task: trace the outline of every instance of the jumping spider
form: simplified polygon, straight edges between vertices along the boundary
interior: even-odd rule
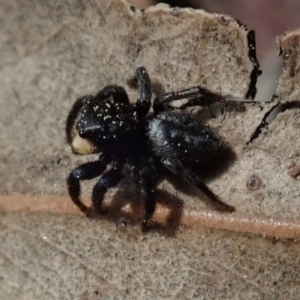
[[[143,185],[146,196],[144,207],[145,213],[143,218],[142,229],[146,228],[148,220],[153,216],[156,204],[155,191],[159,173],[159,167],[164,167],[181,178],[189,184],[199,189],[214,201],[220,202],[215,194],[192,172],[185,167],[183,163],[207,160],[222,147],[222,142],[211,129],[200,120],[192,115],[179,110],[169,110],[165,104],[173,100],[185,98],[198,94],[204,90],[198,86],[183,91],[164,94],[155,100],[153,106],[154,114],[147,116],[151,106],[152,89],[149,75],[144,67],[140,67],[136,71],[135,77],[140,86],[140,96],[134,105],[130,103],[126,91],[120,86],[110,85],[99,91],[96,96],[88,95],[78,99],[75,103],[68,116],[66,129],[68,140],[74,153],[82,155],[96,153],[101,153],[99,160],[85,163],[74,169],[67,179],[68,190],[72,200],[84,213],[88,208],[80,201],[80,181],[95,178],[104,173],[96,184],[93,189],[92,198],[94,209],[99,212],[104,196],[108,189],[117,185],[124,178],[123,169],[125,165],[129,165],[133,173],[139,177]],[[104,172],[109,164],[113,165],[109,171]]]

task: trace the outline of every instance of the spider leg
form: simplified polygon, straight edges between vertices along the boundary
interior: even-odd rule
[[[222,96],[212,92],[207,89],[200,86],[196,86],[180,91],[167,93],[160,96],[155,99],[153,106],[155,114],[156,114],[164,110],[165,110],[165,104],[166,104],[175,100],[177,100],[194,97],[195,98],[199,97],[206,98],[205,103],[209,100],[214,101],[221,100],[225,100]],[[198,100],[199,105],[202,102]]]
[[[69,175],[67,179],[67,183],[69,194],[71,198],[75,205],[79,207],[81,211],[85,212],[87,210],[87,206],[81,202],[80,197],[80,181],[83,180],[89,180],[101,175],[106,168],[109,161],[104,159],[105,158],[100,158],[100,160],[83,164],[72,171]]]
[[[105,194],[109,188],[116,186],[123,178],[124,176],[122,172],[122,165],[120,164],[116,164],[113,168],[106,173],[100,178],[98,182],[94,187],[92,196],[92,200],[94,207],[94,209],[98,212],[100,212],[101,205]]]
[[[101,101],[106,99],[112,96],[115,103],[122,103],[126,105],[129,105],[129,99],[127,93],[124,88],[116,85],[111,85],[107,86],[98,92],[95,97],[95,101]]]
[[[87,95],[77,99],[77,100],[74,104],[68,116],[66,124],[66,129],[67,139],[68,143],[70,143],[72,139],[71,136],[71,132],[73,128],[78,114],[81,108],[86,104],[92,101],[94,101],[95,97],[91,95]]]
[[[141,67],[136,70],[136,79],[137,79],[140,86],[140,95],[136,103],[134,108],[136,112],[139,116],[146,116],[151,106],[152,87],[151,84],[150,78],[145,68]]]
[[[202,191],[207,197],[215,202],[221,206],[226,208],[227,211],[233,212],[235,209],[231,206],[219,200],[217,196],[201,181],[196,174],[185,168],[184,167],[178,160],[172,159],[163,159],[162,162],[165,167],[173,173],[180,177],[186,182],[191,185]]]
[[[152,217],[155,210],[156,204],[155,192],[155,188],[157,184],[157,177],[155,171],[156,170],[151,167],[148,166],[143,168],[140,172],[140,175],[142,179],[144,188],[146,195],[145,203],[144,206],[145,214],[142,223],[142,230],[146,230],[148,220]]]
[[[178,108],[183,110],[189,107],[201,106],[202,107],[207,106],[209,111],[212,118],[216,118],[216,117],[213,113],[211,109],[211,103],[207,103],[209,102],[207,98],[199,97],[195,98],[193,98],[188,101],[188,102],[184,104],[179,107]],[[222,108],[222,112],[223,114],[223,110]],[[163,107],[166,108],[166,106]]]

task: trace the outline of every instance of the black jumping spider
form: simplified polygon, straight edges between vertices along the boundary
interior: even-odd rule
[[[143,185],[146,195],[144,206],[145,212],[143,220],[143,228],[146,228],[147,222],[152,216],[156,207],[155,191],[157,183],[159,166],[163,166],[181,178],[189,184],[201,190],[211,199],[219,202],[217,197],[194,173],[184,167],[183,162],[196,162],[206,160],[222,146],[222,142],[209,127],[200,120],[191,115],[178,110],[170,110],[166,108],[165,104],[173,100],[195,95],[203,88],[193,88],[175,93],[165,94],[155,100],[153,106],[154,114],[147,116],[151,106],[152,91],[150,78],[145,68],[141,67],[136,70],[136,79],[140,86],[140,96],[135,104],[130,103],[126,91],[121,87],[113,85],[105,87],[95,96],[87,95],[77,100],[68,116],[66,129],[68,140],[75,154],[84,154],[101,153],[99,160],[85,163],[73,170],[68,177],[67,182],[69,193],[74,203],[84,212],[88,209],[80,200],[80,181],[94,178],[101,175],[106,169],[108,164],[112,164],[111,169],[103,174],[93,189],[92,198],[93,205],[96,211],[100,211],[102,202],[105,194],[108,189],[117,185],[123,178],[123,169],[125,165],[129,165],[133,173],[139,177]]]

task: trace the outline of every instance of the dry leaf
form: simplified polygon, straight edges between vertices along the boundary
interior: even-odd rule
[[[207,119],[207,108],[200,110],[199,114],[212,126],[230,147],[229,155],[206,169],[206,182],[225,202],[234,206],[237,212],[231,215],[218,212],[202,194],[175,180],[175,186],[164,180],[159,187],[159,207],[154,219],[169,226],[158,226],[145,236],[135,224],[141,213],[141,201],[120,213],[119,208],[133,198],[137,200],[143,197],[129,180],[107,194],[107,202],[113,201],[112,220],[103,216],[93,219],[81,216],[67,195],[65,183],[66,176],[76,164],[95,158],[74,157],[65,141],[65,123],[67,115],[76,98],[85,94],[94,94],[107,84],[117,84],[125,87],[134,102],[138,92],[128,84],[138,66],[146,66],[157,92],[176,90],[195,85],[201,85],[228,98],[252,98],[255,94],[255,83],[260,70],[255,56],[254,33],[229,16],[185,9],[171,9],[163,4],[141,11],[120,0],[80,2],[74,0],[67,3],[21,3],[2,1],[0,8],[0,23],[3,33],[0,39],[0,76],[1,80],[0,101],[1,146],[0,155],[0,208],[2,212],[0,223],[0,288],[3,299],[61,298],[65,299],[148,298],[177,298],[250,299],[296,299],[299,294],[297,245],[292,241],[281,241],[233,231],[258,233],[273,236],[295,238],[300,237],[298,181],[289,175],[289,170],[298,163],[298,150],[293,146],[299,144],[298,129],[300,123],[298,110],[285,110],[254,139],[253,134],[260,125],[265,115],[275,103],[257,105],[246,104],[242,111],[240,104],[230,105],[224,115]],[[93,182],[84,182],[84,196],[88,202]],[[299,92],[295,89],[285,96],[284,84],[280,80],[281,100]],[[205,229],[202,225],[231,230],[227,232]],[[291,82],[287,75],[284,80]]]

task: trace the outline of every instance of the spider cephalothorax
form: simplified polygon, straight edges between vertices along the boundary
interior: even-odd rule
[[[155,192],[158,176],[158,167],[163,166],[193,186],[201,190],[211,199],[219,201],[217,197],[210,190],[197,176],[183,165],[184,162],[196,162],[205,160],[218,151],[222,145],[221,141],[210,128],[201,121],[190,114],[179,111],[166,109],[164,104],[173,100],[179,99],[199,93],[199,88],[191,88],[187,90],[163,95],[154,101],[154,114],[147,116],[151,106],[152,89],[149,76],[144,67],[136,69],[136,78],[140,86],[140,96],[135,104],[130,104],[126,91],[121,87],[112,85],[104,88],[95,96],[88,95],[77,100],[68,116],[67,125],[67,137],[74,153],[81,154],[101,153],[99,160],[83,164],[72,171],[67,180],[69,193],[73,201],[83,212],[88,208],[80,201],[80,180],[91,179],[102,175],[93,190],[92,199],[95,210],[100,211],[102,201],[106,192],[109,188],[117,185],[123,178],[123,169],[125,165],[129,165],[135,174],[139,176],[146,193],[145,206],[145,214],[143,220],[144,227],[152,216],[156,206]],[[112,164],[112,168],[105,173],[108,164]]]

